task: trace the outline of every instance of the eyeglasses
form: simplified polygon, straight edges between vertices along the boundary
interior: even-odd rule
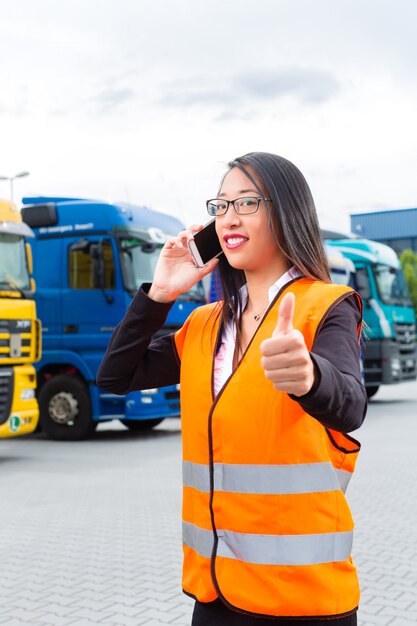
[[[218,198],[207,200],[206,203],[208,213],[212,216],[220,216],[225,215],[230,205],[232,205],[236,213],[241,214],[254,214],[259,208],[261,200],[269,203],[270,199],[261,197],[241,197],[233,200],[227,200]]]

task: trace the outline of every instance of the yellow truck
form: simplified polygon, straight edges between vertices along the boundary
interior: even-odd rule
[[[39,360],[41,355],[41,323],[36,317],[36,307],[33,297],[35,285],[34,280],[30,277],[32,272],[32,258],[31,249],[24,239],[34,236],[32,230],[22,222],[20,212],[8,201],[0,200],[0,438],[22,435],[32,432],[36,429],[39,417],[38,403],[35,397],[36,373],[33,363]]]

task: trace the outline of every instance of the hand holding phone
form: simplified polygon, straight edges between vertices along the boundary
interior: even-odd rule
[[[216,258],[222,254],[222,249],[215,228],[215,218],[205,225],[203,229],[196,233],[193,240],[188,240],[188,247],[197,267],[200,268],[204,267],[209,261]]]
[[[168,238],[161,251],[155,268],[153,280],[148,295],[151,299],[161,302],[172,302],[178,295],[187,291],[197,282],[212,271],[218,262],[216,258],[208,259],[205,264],[198,254],[198,265],[190,250],[189,244],[200,231],[202,225],[194,225],[174,236]]]

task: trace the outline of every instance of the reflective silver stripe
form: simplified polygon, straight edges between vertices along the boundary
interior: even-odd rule
[[[343,561],[349,557],[351,551],[353,536],[353,532],[315,534],[311,535],[290,535],[282,536],[243,534],[229,531],[225,531],[219,539],[218,554],[220,556],[237,559],[256,564],[285,565],[312,565],[316,564]]]
[[[211,558],[214,541],[213,531],[209,530],[203,529],[193,524],[183,521],[182,526],[183,544],[195,550],[199,554],[204,557]]]
[[[348,485],[352,476],[352,473],[345,470],[337,469],[335,469],[336,474],[340,484],[341,490],[342,488],[343,493],[345,493]]]
[[[208,493],[210,490],[210,483],[209,466],[204,464],[198,464],[187,461],[183,461],[183,486],[192,487],[199,491]]]
[[[217,556],[240,560],[248,563],[268,565],[313,565],[317,564],[344,561],[350,557],[353,538],[353,531],[303,535],[275,535],[247,534],[221,530],[217,530],[218,538]],[[183,522],[183,538],[184,544],[192,548],[203,557],[210,558],[212,553],[213,541],[213,532],[203,529],[187,522]]]
[[[335,469],[330,462],[288,465],[230,464],[214,463],[214,487],[217,491],[237,493],[266,494],[278,495],[283,494],[298,494],[318,492],[334,491],[347,486],[346,476],[347,472]],[[183,461],[183,480],[185,486],[192,487],[202,492],[210,492],[209,466]]]

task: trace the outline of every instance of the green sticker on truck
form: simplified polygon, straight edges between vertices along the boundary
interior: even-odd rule
[[[20,424],[20,417],[17,415],[12,415],[9,420],[9,425],[10,429],[12,432],[16,432],[19,430]]]

